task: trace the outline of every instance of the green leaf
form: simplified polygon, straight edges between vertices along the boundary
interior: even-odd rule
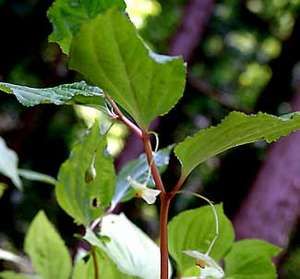
[[[18,172],[19,175],[24,178],[33,181],[41,182],[52,185],[56,185],[57,181],[53,177],[37,172],[29,170],[21,169],[19,169]]]
[[[145,182],[147,177],[149,168],[145,154],[142,154],[136,159],[129,162],[122,168],[117,177],[116,190],[112,202],[112,208],[121,201],[126,201],[134,197],[133,191],[130,191],[130,184],[127,178],[130,176],[132,179],[141,183]],[[161,174],[164,172],[169,163],[170,157],[170,153],[173,147],[172,145],[168,147],[160,150],[154,155],[154,159],[157,166]]]
[[[169,234],[169,250],[171,255],[177,263],[178,271],[182,273],[192,268],[195,264],[194,260],[183,253],[186,250],[196,250],[202,253],[206,253],[211,242],[215,235],[215,220],[210,206],[205,206],[203,207],[182,212],[171,220],[168,226]],[[219,224],[219,236],[211,252],[210,256],[218,261],[223,258],[233,244],[234,238],[234,232],[231,223],[223,212],[222,205],[217,205],[216,208],[218,214]]]
[[[185,83],[185,66],[182,58],[165,56],[152,53],[138,35],[134,26],[126,16],[112,8],[112,10],[98,16],[84,25],[79,33],[74,39],[72,43],[70,59],[70,67],[80,72],[89,80],[93,83],[99,86],[128,112],[141,127],[146,129],[153,119],[160,115],[166,114],[178,101],[182,96]]]
[[[3,271],[5,272],[0,272],[0,279],[33,279],[34,277],[35,276],[31,276],[24,274],[16,273],[12,271]]]
[[[192,170],[198,165],[208,159],[234,147],[249,143],[255,142],[260,140],[264,140],[270,143],[300,128],[300,113],[293,113],[282,117],[278,117],[264,113],[259,113],[255,115],[248,115],[238,112],[232,112],[217,126],[202,130],[191,137],[186,138],[183,142],[177,145],[175,149],[175,153],[182,165],[182,176],[183,178],[187,177]]]
[[[10,93],[15,95],[17,99],[22,105],[30,107],[41,104],[53,104],[57,105],[72,104],[80,104],[93,106],[97,108],[100,108],[104,106],[104,99],[103,92],[100,88],[88,85],[83,81],[70,84],[66,84],[57,86],[52,88],[45,88],[41,89],[37,88],[32,88],[25,86],[16,85],[7,83],[0,83],[0,90],[6,93]]]
[[[67,279],[71,272],[71,259],[68,251],[63,241],[53,226],[49,221],[44,213],[45,212],[40,211],[36,216],[30,226],[25,239],[25,252],[29,255],[32,262],[34,268],[39,275],[44,279]]]
[[[226,278],[237,279],[273,279],[277,278],[276,269],[271,259],[279,253],[281,249],[266,242],[259,240],[242,240],[234,244],[231,250],[225,258],[225,270]]]
[[[10,178],[13,183],[17,188],[22,189],[22,183],[19,177],[18,172],[18,157],[16,153],[12,150],[8,148],[4,140],[0,136],[0,155],[1,153],[0,160],[0,173]]]
[[[58,182],[56,186],[56,194],[59,204],[68,214],[74,218],[77,223],[87,225],[102,214],[109,205],[113,196],[115,185],[115,173],[112,158],[106,153],[106,138],[100,134],[98,123],[96,123],[85,138],[73,148],[70,158],[63,164],[59,172],[58,178]]]
[[[3,197],[5,190],[6,192],[7,186],[5,183],[0,183],[0,199]]]
[[[134,278],[134,277],[121,273],[116,266],[103,252],[98,249],[97,248],[96,256],[100,278],[119,279],[127,279]],[[91,255],[86,263],[84,260],[80,260],[80,261],[76,263],[73,274],[72,279],[93,278],[95,278],[94,269],[94,264]]]
[[[104,217],[101,223],[101,237],[106,236],[111,240],[104,243],[96,238],[95,237],[91,244],[96,246],[103,250],[116,265],[121,272],[133,276],[146,279],[160,278],[160,254],[159,247],[143,232],[129,220],[128,220],[124,214],[118,215],[109,215]],[[90,241],[92,238],[90,235],[89,237]]]
[[[49,42],[57,42],[60,46],[64,53],[68,54],[71,42],[74,35],[79,31],[82,24],[90,19],[112,7],[118,7],[121,11],[125,11],[126,5],[123,0],[74,0],[70,1],[62,0],[56,0],[49,9],[48,14],[49,19],[53,26],[53,31],[49,38]]]

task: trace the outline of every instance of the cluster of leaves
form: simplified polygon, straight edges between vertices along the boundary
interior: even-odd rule
[[[159,55],[151,51],[138,34],[136,29],[125,13],[125,5],[123,1],[70,1],[56,0],[48,14],[54,28],[50,40],[58,43],[65,53],[69,55],[70,67],[84,76],[93,86],[89,86],[84,81],[46,89],[37,89],[0,82],[0,90],[13,95],[25,106],[52,103],[56,105],[79,104],[94,107],[103,111],[108,96],[122,107],[142,130],[147,133],[151,122],[157,117],[169,112],[182,96],[185,83],[185,64],[181,58]],[[106,150],[106,136],[96,123],[73,149],[69,158],[61,167],[57,180],[47,177],[55,187],[55,191],[58,203],[76,223],[85,227],[86,233],[83,239],[90,244],[92,250],[76,260],[72,270],[70,255],[60,237],[47,219],[43,211],[39,213],[30,226],[25,241],[25,251],[32,261],[34,272],[43,278],[71,278],[96,278],[99,270],[103,278],[159,278],[159,248],[155,243],[123,215],[109,214],[117,203],[134,197],[128,176],[143,184],[148,172],[148,166],[144,155],[129,163],[116,175],[111,157]],[[249,116],[239,112],[233,112],[217,126],[202,130],[175,146],[174,151],[182,166],[181,181],[184,181],[194,168],[206,160],[234,147],[260,140],[271,142],[300,128],[300,115],[296,113],[280,117],[261,113]],[[217,208],[220,230],[220,234],[211,252],[211,256],[215,261],[225,260],[225,278],[275,278],[276,274],[271,258],[280,252],[278,248],[259,240],[249,240],[234,242],[234,235],[232,226],[219,204]],[[205,253],[214,237],[214,217],[209,206],[183,212],[169,222],[170,254],[176,263],[179,276],[200,276],[194,261],[182,253],[187,250],[193,250]],[[16,186],[21,187],[20,175],[33,179],[42,179],[37,173],[17,170],[17,156],[0,141],[0,147],[6,155],[0,158],[0,171],[11,179]],[[164,172],[172,147],[158,151],[154,156],[154,163]],[[29,278],[35,275],[20,275],[10,272],[2,272],[0,278]],[[100,231],[94,231],[94,225],[101,222]]]

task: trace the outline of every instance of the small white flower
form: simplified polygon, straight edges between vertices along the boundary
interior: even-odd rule
[[[205,279],[209,278],[220,279],[224,278],[224,272],[222,268],[216,263],[214,259],[207,255],[194,250],[187,250],[182,252],[196,260],[196,265],[200,267],[201,271],[201,275],[197,278],[201,279]]]
[[[135,195],[136,197],[144,199],[148,204],[154,204],[158,195],[159,195],[161,191],[159,190],[149,188],[144,184],[142,184],[134,180],[129,176],[127,179],[129,179],[128,180],[135,192]]]

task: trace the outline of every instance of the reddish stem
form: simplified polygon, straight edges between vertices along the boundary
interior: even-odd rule
[[[153,156],[153,152],[150,140],[149,135],[147,132],[143,132],[143,139],[144,147],[147,158],[148,163],[150,167],[153,179],[157,188],[163,193],[165,193],[165,189],[159,172],[157,167]]]
[[[160,250],[161,256],[160,261],[161,275],[160,279],[168,279],[169,275],[169,269],[168,271],[169,265],[168,244],[168,219],[170,203],[171,199],[168,193],[162,193],[160,197],[161,204],[160,205]]]
[[[143,136],[143,134],[142,130],[129,119],[123,114],[117,105],[110,96],[106,95],[106,97],[114,110],[114,112],[116,115],[116,119],[120,120],[122,122],[134,133],[140,138],[144,137]]]
[[[160,251],[161,257],[160,262],[161,274],[160,279],[169,279],[169,271],[168,269],[169,265],[168,242],[168,217],[169,213],[170,203],[173,198],[180,189],[184,182],[185,178],[181,177],[171,192],[166,192],[164,185],[162,181],[161,176],[155,162],[151,143],[149,133],[141,129],[125,116],[118,107],[116,103],[108,96],[106,96],[113,108],[116,115],[116,119],[121,121],[140,138],[143,140],[144,147],[148,163],[150,167],[153,179],[157,188],[161,191],[160,198],[161,203],[160,204]]]

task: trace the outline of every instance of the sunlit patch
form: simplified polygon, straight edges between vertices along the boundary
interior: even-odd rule
[[[119,122],[115,122],[109,130],[107,134],[107,152],[114,157],[118,155],[121,151],[123,149],[124,145],[125,138],[128,132],[126,126]],[[86,123],[87,127],[92,127],[95,121],[98,121],[100,124],[101,131],[106,131],[111,125],[111,121],[100,111],[93,108],[88,107],[84,106],[76,105],[75,110],[78,116]]]
[[[246,54],[248,54],[254,51],[256,47],[257,43],[255,36],[252,33],[248,32],[242,32],[232,31],[234,32],[229,32],[226,36],[226,43],[231,47],[237,49],[243,53]]]
[[[127,7],[126,11],[127,11],[130,17],[130,18],[137,28],[139,28],[143,27],[144,22],[147,17],[150,16],[154,16],[159,14],[161,10],[160,4],[155,0],[125,0]]]

